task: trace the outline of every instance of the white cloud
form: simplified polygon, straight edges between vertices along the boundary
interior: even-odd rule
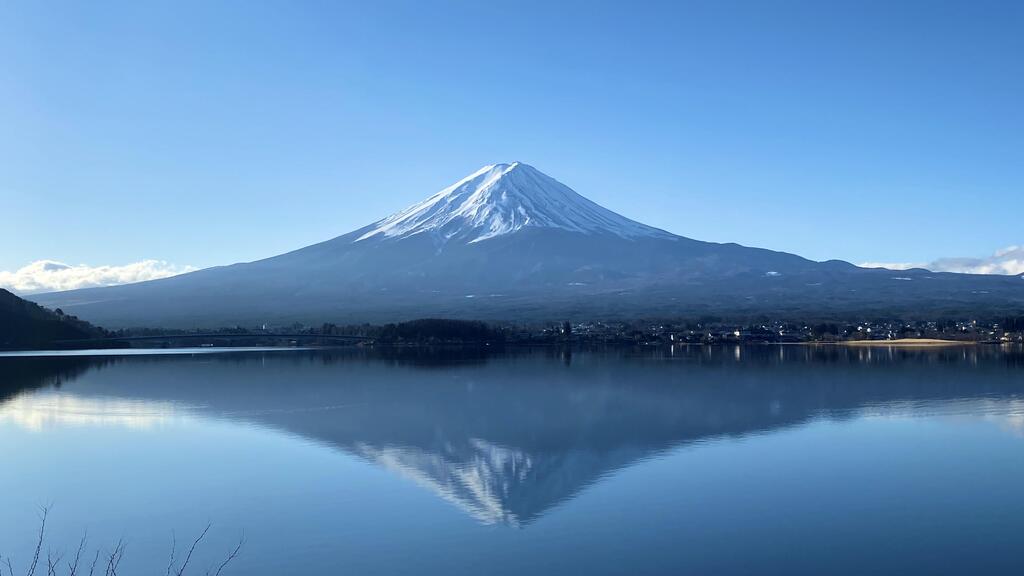
[[[70,290],[81,288],[117,285],[169,277],[179,274],[196,270],[195,267],[174,265],[164,261],[150,259],[119,266],[106,266],[72,265],[50,260],[41,260],[33,262],[15,271],[0,271],[0,287],[22,294]]]
[[[955,257],[941,258],[929,263],[883,262],[867,262],[858,264],[863,267],[878,268],[886,268],[894,270],[905,270],[911,268],[922,268],[937,272],[949,272],[981,274],[1024,275],[1024,247],[1015,245],[998,250],[992,256],[985,258],[969,258]]]

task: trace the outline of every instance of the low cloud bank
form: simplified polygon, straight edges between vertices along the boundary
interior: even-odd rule
[[[0,271],[0,288],[4,288],[20,294],[28,294],[69,290],[81,288],[109,286],[164,278],[196,270],[193,266],[182,266],[171,264],[165,261],[149,259],[120,266],[105,266],[71,265],[51,260],[41,260],[33,262],[15,271]]]
[[[905,270],[911,268],[922,268],[937,272],[949,272],[979,274],[1024,275],[1024,246],[1010,246],[996,251],[992,256],[985,258],[961,258],[955,257],[941,258],[929,263],[887,262],[864,262],[858,266],[876,268],[886,268],[894,270]]]

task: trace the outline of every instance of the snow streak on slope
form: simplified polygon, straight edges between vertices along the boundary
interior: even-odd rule
[[[488,165],[424,201],[373,224],[356,242],[375,237],[402,238],[427,232],[443,241],[455,240],[467,243],[478,242],[531,227],[559,229],[583,233],[609,233],[625,238],[649,237],[676,238],[672,234],[628,219],[602,207],[578,194],[568,187],[524,163]]]

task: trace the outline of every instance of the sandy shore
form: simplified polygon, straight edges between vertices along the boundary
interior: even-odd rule
[[[905,338],[907,339],[885,340],[844,341],[840,343],[848,346],[867,347],[923,347],[972,345],[977,344],[973,341],[948,340],[940,339],[918,338]]]

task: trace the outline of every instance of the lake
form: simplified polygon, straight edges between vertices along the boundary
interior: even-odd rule
[[[211,522],[213,526],[192,561],[198,575],[222,559],[244,534],[245,546],[224,574],[792,574],[1021,573],[1024,564],[1024,353],[984,346],[931,349],[851,349],[840,346],[760,346],[588,351],[529,350],[497,352],[412,349],[268,350],[151,355],[0,357],[0,552],[24,568],[34,547],[40,505],[50,505],[47,545],[72,552],[85,531],[92,546],[128,542],[121,574],[163,573],[174,538],[179,552]]]

